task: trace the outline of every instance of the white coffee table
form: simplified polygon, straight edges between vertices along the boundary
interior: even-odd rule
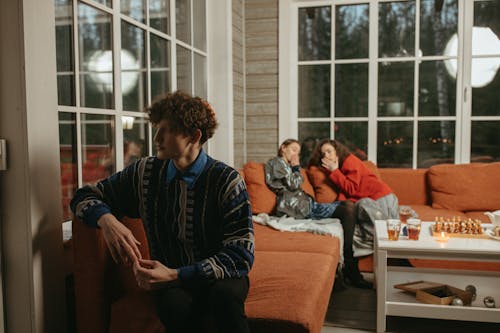
[[[406,236],[396,241],[389,241],[385,221],[376,221],[375,260],[375,276],[377,292],[377,332],[385,332],[387,315],[397,316],[457,320],[487,322],[500,322],[500,272],[475,271],[388,266],[387,258],[409,258],[447,260],[459,260],[489,262],[500,262],[500,241],[492,239],[451,238],[445,243],[438,242],[431,234],[430,227],[433,222],[423,222],[419,241],[408,240]],[[415,295],[407,293],[393,287],[397,284],[406,283],[420,280],[436,282],[450,285],[462,289],[469,285],[474,285],[477,290],[477,297],[471,306],[457,306],[426,304],[416,301]],[[484,296],[491,296],[495,299],[497,308],[486,308],[483,303]]]

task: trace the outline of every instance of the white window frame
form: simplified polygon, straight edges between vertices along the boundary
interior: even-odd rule
[[[500,116],[471,116],[471,89],[472,33],[474,1],[458,0],[458,28],[459,44],[457,52],[458,66],[456,84],[456,116],[442,117],[423,117],[417,115],[418,101],[418,89],[419,75],[418,66],[415,66],[414,85],[414,115],[410,117],[378,117],[377,112],[378,74],[378,64],[381,60],[378,56],[378,4],[385,2],[394,2],[394,0],[281,0],[279,4],[279,131],[278,136],[280,142],[289,137],[298,138],[298,100],[297,96],[298,84],[298,9],[302,7],[332,6],[332,56],[330,60],[317,62],[328,64],[346,62],[333,59],[335,44],[333,39],[335,23],[335,16],[334,9],[336,5],[357,4],[369,4],[371,18],[369,22],[369,58],[368,117],[362,117],[350,118],[344,117],[337,120],[331,116],[329,118],[301,118],[301,121],[351,121],[355,120],[368,121],[368,160],[377,161],[377,127],[379,121],[413,121],[413,168],[417,167],[418,122],[424,120],[455,121],[455,163],[469,163],[471,155],[471,125],[473,120],[500,120]],[[418,49],[420,38],[420,1],[416,1],[415,49]],[[335,74],[332,69],[331,78],[331,115],[335,106],[334,100]],[[390,59],[397,61],[418,61],[419,57],[413,57]],[[442,56],[424,56],[425,60],[442,59]],[[367,59],[355,59],[359,62]]]

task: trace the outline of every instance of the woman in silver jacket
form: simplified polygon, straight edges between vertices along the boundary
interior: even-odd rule
[[[335,201],[331,203],[319,203],[314,201],[301,187],[303,180],[300,170],[299,158],[301,146],[297,140],[293,139],[287,139],[280,146],[278,150],[278,156],[271,159],[265,164],[265,170],[266,184],[277,195],[276,215],[281,216],[285,215],[299,219],[318,219],[334,217],[340,219],[344,232],[344,258],[349,267],[345,266],[343,271],[345,280],[354,286],[360,288],[371,288],[372,284],[364,280],[357,266],[357,261],[353,264],[353,242],[354,226],[356,222],[355,207],[351,201]]]

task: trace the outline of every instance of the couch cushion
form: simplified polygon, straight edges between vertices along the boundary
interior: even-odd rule
[[[327,254],[335,257],[337,261],[340,253],[339,248],[339,238],[325,235],[317,235],[305,232],[284,232],[273,229],[270,227],[254,223],[255,241],[255,250],[262,251],[294,252],[317,253]]]
[[[334,186],[322,168],[314,166],[312,166],[307,169],[307,174],[316,195],[316,201],[321,203],[325,203],[334,202],[337,198],[338,195],[333,186]]]
[[[486,163],[476,163],[460,165],[447,164],[437,165],[429,168],[428,177],[432,193],[432,206],[435,208],[442,208],[462,211],[481,210],[494,210],[500,208],[500,162],[488,164]]]
[[[393,168],[381,168],[379,171],[383,180],[394,192],[398,198],[399,204],[406,205],[411,205],[415,204],[426,205],[431,203],[430,196],[430,191],[427,186],[427,169],[415,169]]]
[[[288,252],[278,252],[256,251],[254,266],[250,273],[250,289],[245,305],[246,313],[249,319],[249,323],[252,331],[267,332],[301,332],[320,333],[325,316],[334,280],[338,260],[329,255],[314,253]]]
[[[474,220],[479,220],[483,223],[492,223],[486,215],[484,215],[484,211],[466,211],[465,214],[467,218],[470,218]]]
[[[272,214],[276,205],[276,196],[265,183],[265,179],[264,164],[262,163],[250,161],[244,165],[242,175],[243,173],[249,195],[252,208],[252,213],[255,214],[263,213]],[[313,188],[306,174],[305,170],[301,169],[301,173],[304,180],[302,186],[303,190],[314,198],[315,196]]]

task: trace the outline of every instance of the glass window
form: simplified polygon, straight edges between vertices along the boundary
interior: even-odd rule
[[[382,167],[426,167],[439,163],[466,163],[470,161],[499,159],[499,153],[489,147],[498,147],[498,139],[492,135],[500,122],[500,9],[500,0],[417,0],[349,1],[325,0],[319,5],[303,0],[290,0],[285,12],[297,16],[297,20],[289,20],[290,29],[280,29],[280,40],[293,40],[291,33],[299,31],[295,44],[290,47],[289,59],[281,60],[296,67],[297,75],[280,83],[280,117],[296,116],[297,126],[281,129],[287,137],[316,138],[326,135],[346,143],[353,151],[365,153]],[[369,12],[376,6],[378,15]],[[377,45],[375,50],[368,49],[370,45]],[[331,12],[335,14],[332,28]]]
[[[379,4],[379,56],[383,58],[386,57],[401,57],[415,55],[415,1],[410,1],[401,2],[385,2]]]
[[[62,105],[75,106],[74,65],[73,42],[73,11],[72,2],[69,0],[55,0],[55,11],[56,49],[56,53],[58,96],[58,104]]]
[[[192,76],[191,67],[192,66],[191,61],[191,51],[183,47],[178,45],[177,48],[177,89],[190,93],[192,92],[192,85],[191,80]]]
[[[378,91],[378,116],[413,116],[414,74],[414,62],[383,62],[379,64]]]
[[[59,131],[60,153],[61,188],[62,192],[63,220],[67,220],[71,219],[72,213],[69,207],[69,205],[74,193],[78,187],[77,154],[76,116],[74,113],[60,112],[59,115]]]
[[[149,19],[150,23],[149,23],[151,27],[160,31],[167,34],[170,34],[170,8],[168,0],[149,0]]]
[[[369,8],[368,4],[364,4],[360,5],[354,5],[336,6],[336,34],[335,49],[336,59],[368,58],[369,52]]]
[[[82,175],[83,185],[90,184],[94,184],[103,179],[109,176],[116,171],[114,123],[114,117],[106,115],[81,114],[81,127],[82,145],[81,149],[82,159]]]
[[[134,111],[142,111],[147,103],[147,79],[146,60],[145,31],[122,20],[121,31],[121,39],[122,43],[121,56],[121,87],[123,106],[123,110]]]
[[[146,14],[146,0],[121,0],[120,5],[121,3],[121,10],[122,14],[129,16],[139,22],[144,23],[145,23],[146,17],[145,12]]]
[[[112,16],[85,4],[78,3],[79,41],[80,94],[80,106],[99,108],[114,108],[113,66],[112,37]]]
[[[207,98],[207,75],[206,2],[202,0],[171,1],[167,0],[121,0],[113,3],[119,8],[111,9],[111,0],[100,0],[94,2],[71,0],[54,0],[55,10],[55,21],[61,164],[61,180],[63,191],[64,219],[72,218],[68,206],[74,190],[86,184],[95,183],[128,165],[141,157],[156,153],[150,135],[152,129],[146,114],[141,111],[158,96],[170,92],[174,87]],[[170,3],[175,10],[177,22],[172,22]],[[172,52],[176,52],[178,62],[172,64]],[[177,34],[172,35],[171,24],[176,24]],[[120,23],[118,30],[112,28],[118,19]],[[123,147],[116,147],[117,142],[123,142]],[[74,41],[75,28],[78,36]],[[77,16],[72,15],[75,7]]]
[[[299,100],[299,110],[298,108],[299,117],[330,117],[330,65],[301,65],[299,68],[299,84],[298,88]]]
[[[139,159],[148,155],[149,148],[148,127],[148,120],[142,117],[122,116],[124,148],[123,149],[124,167],[134,163]]]
[[[191,5],[190,7],[191,0],[175,0],[176,8],[176,38],[188,44],[191,44]]]
[[[319,60],[330,59],[331,49],[331,6],[326,7],[315,7],[299,8],[298,44],[299,60]]]
[[[194,42],[193,46],[203,51],[206,51],[206,4],[205,0],[193,0],[193,26]]]

